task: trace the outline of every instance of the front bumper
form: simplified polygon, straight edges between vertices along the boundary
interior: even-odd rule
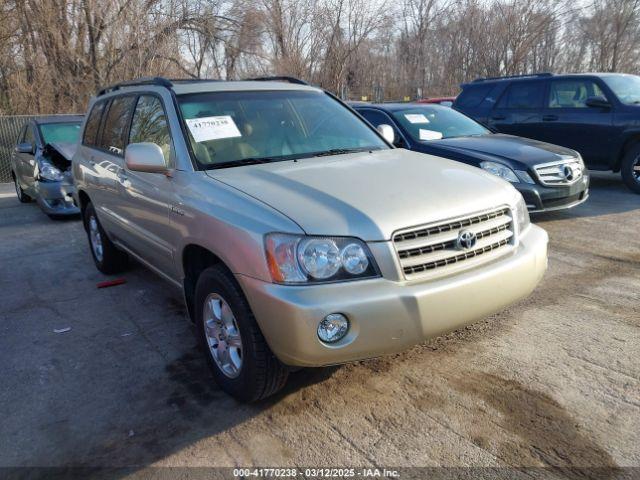
[[[237,277],[246,295],[261,329],[271,349],[283,363],[294,366],[319,366],[343,363],[402,351],[413,345],[486,317],[530,294],[542,278],[547,266],[547,233],[533,224],[520,239],[520,243],[513,253],[487,264],[456,275],[435,280],[419,282],[394,282],[384,278],[304,287],[279,285],[241,275]],[[317,338],[317,324],[325,316],[336,311],[349,317],[351,327],[346,337],[334,344],[325,344]]]
[[[35,184],[37,203],[44,213],[51,215],[76,215],[80,213],[80,209],[75,204],[73,198],[76,189],[74,185],[63,181],[57,182],[36,181]]]
[[[569,186],[548,187],[537,184],[518,183],[514,185],[523,196],[529,212],[535,213],[566,209],[574,207],[586,201],[590,195],[588,189],[590,180],[589,176],[585,174],[580,180]]]

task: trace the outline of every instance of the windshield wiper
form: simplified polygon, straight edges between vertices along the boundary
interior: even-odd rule
[[[214,169],[234,167],[239,166],[260,164],[267,163],[279,160],[278,158],[270,157],[251,157],[243,159],[216,163],[206,167],[206,169]]]
[[[378,148],[376,147],[372,148],[337,148],[324,151],[313,154],[314,157],[337,155],[352,153],[367,151],[375,150]]]

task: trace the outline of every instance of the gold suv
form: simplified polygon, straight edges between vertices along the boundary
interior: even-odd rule
[[[82,210],[92,254],[99,271],[113,273],[124,268],[129,257],[141,262],[184,293],[185,301],[220,387],[241,400],[252,401],[272,394],[284,386],[290,367],[331,365],[392,353],[484,317],[528,295],[540,281],[547,264],[547,234],[530,222],[522,197],[510,184],[477,168],[393,147],[383,125],[379,132],[331,94],[298,81],[171,81],[152,77],[105,88],[92,100],[73,164],[77,202]]]

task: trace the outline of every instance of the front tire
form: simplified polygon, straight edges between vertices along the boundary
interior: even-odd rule
[[[27,195],[19,184],[19,183],[16,176],[12,174],[13,179],[17,197],[20,203],[29,203],[33,200],[32,199],[29,195]]]
[[[92,203],[88,203],[85,209],[84,218],[84,222],[88,237],[90,249],[95,264],[99,271],[105,274],[114,274],[125,270],[128,264],[128,257],[126,253],[118,249],[110,240],[101,225],[99,221]]]
[[[285,385],[288,375],[288,370],[275,356],[270,349],[240,288],[232,274],[222,265],[216,265],[203,271],[197,281],[195,296],[196,323],[201,345],[204,350],[216,381],[222,390],[242,402],[251,402],[265,398],[277,392]]]
[[[637,144],[626,153],[622,161],[621,168],[621,172],[622,178],[627,187],[635,193],[640,195],[640,144]]]

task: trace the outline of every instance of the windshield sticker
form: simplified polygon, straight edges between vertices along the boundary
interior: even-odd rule
[[[431,130],[423,129],[419,129],[419,136],[420,140],[433,140],[442,139],[444,135],[440,132]]]
[[[429,121],[424,114],[404,114],[405,117],[410,123],[415,124],[426,123],[430,123]]]
[[[186,119],[186,123],[195,141],[199,143],[214,140],[239,137],[242,136],[231,116],[225,115],[223,116],[215,116],[198,118]]]

